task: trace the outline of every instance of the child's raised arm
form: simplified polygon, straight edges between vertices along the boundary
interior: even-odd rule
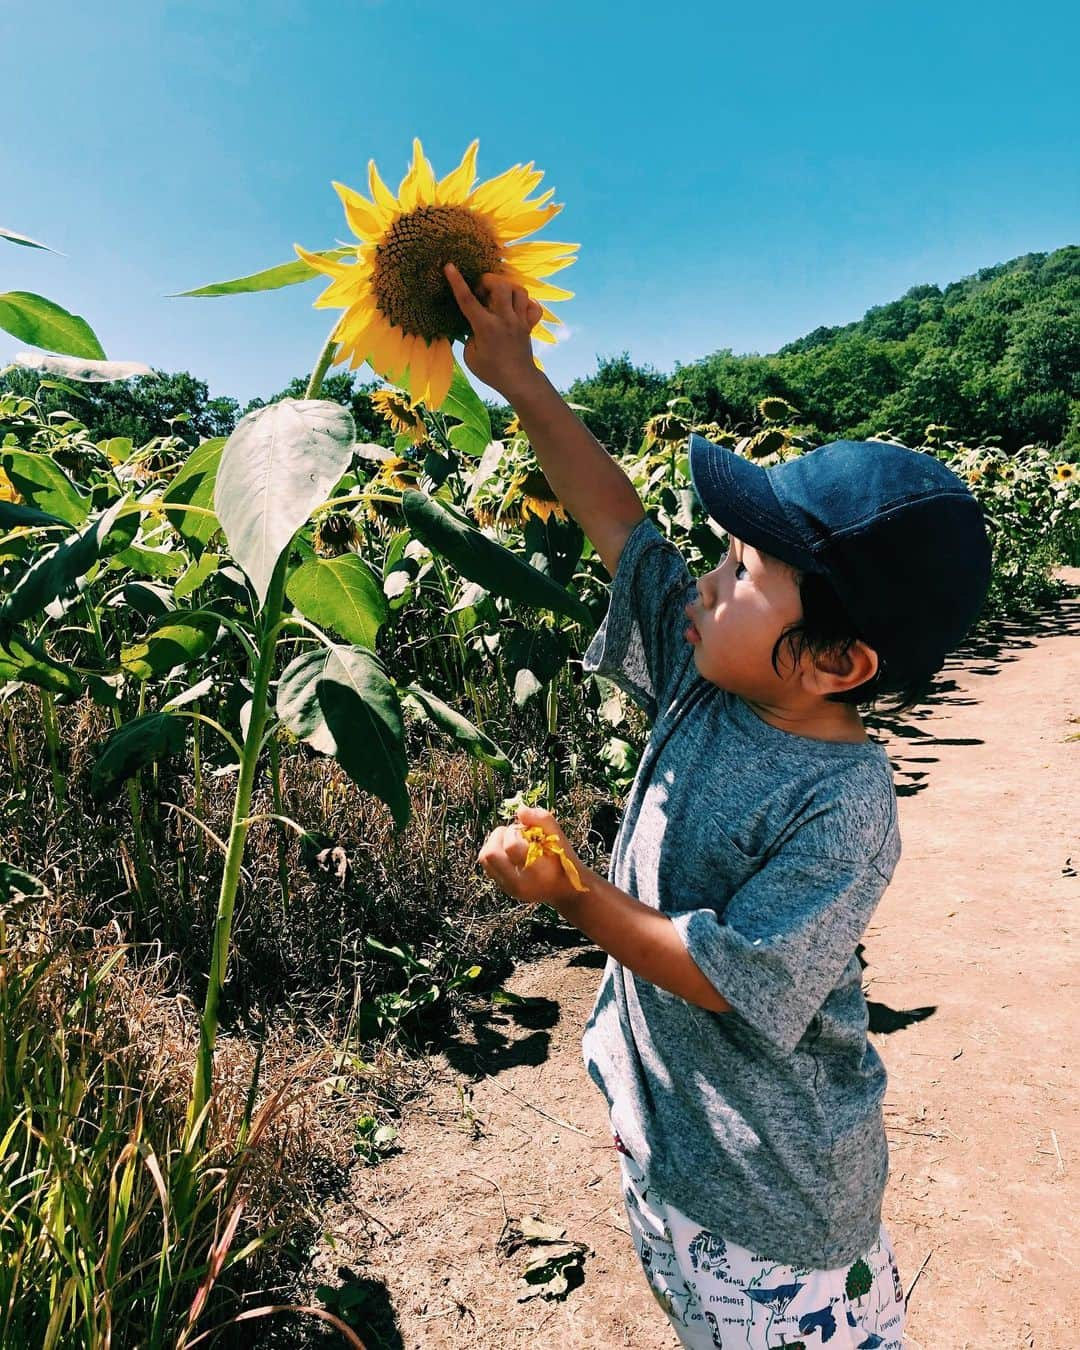
[[[513,407],[553,491],[588,536],[609,574],[614,575],[623,544],[644,515],[642,503],[626,475],[534,364],[529,334],[541,317],[540,307],[523,289],[497,273],[486,273],[478,283],[483,300],[476,297],[452,263],[444,271],[473,334],[464,348],[465,362],[477,377],[500,392]]]

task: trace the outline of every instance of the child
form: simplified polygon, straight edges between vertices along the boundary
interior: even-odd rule
[[[695,435],[690,442],[691,476],[703,508],[731,537],[721,565],[693,583],[680,556],[646,517],[632,484],[534,366],[529,335],[540,306],[495,273],[481,278],[479,300],[450,265],[445,271],[474,334],[464,350],[469,368],[511,402],[554,491],[584,529],[613,578],[609,613],[585,655],[585,667],[616,681],[654,721],[614,847],[608,881],[584,866],[549,813],[529,808],[486,840],[479,862],[502,889],[525,903],[547,902],[610,954],[583,1043],[584,1063],[608,1102],[631,1231],[649,1284],[686,1347],[901,1347],[904,1311],[899,1273],[880,1215],[888,1162],[882,1111],[885,1069],[870,1043],[856,947],[893,872],[900,852],[894,785],[886,751],[868,737],[856,705],[882,693],[913,703],[974,621],[986,594],[990,557],[982,514],[968,489],[933,457],[886,443],[838,442],[766,470]],[[578,892],[556,855],[527,866],[523,830],[537,825],[555,837],[586,889]]]

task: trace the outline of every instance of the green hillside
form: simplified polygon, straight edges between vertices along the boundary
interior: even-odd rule
[[[1080,246],[1069,246],[1047,254],[1028,254],[942,287],[917,285],[899,299],[870,309],[861,320],[839,327],[821,327],[770,355],[733,355],[729,349],[677,368],[670,376],[633,364],[627,355],[600,360],[596,374],[573,383],[568,396],[593,410],[587,417],[597,435],[615,450],[635,445],[643,419],[679,394],[691,398],[697,419],[735,426],[753,423],[755,404],[766,395],[783,395],[798,409],[810,437],[820,440],[887,432],[917,444],[929,423],[946,423],[960,440],[1000,443],[1007,450],[1034,442],[1080,450]]]

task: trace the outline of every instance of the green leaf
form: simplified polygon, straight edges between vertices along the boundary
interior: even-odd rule
[[[462,425],[473,431],[475,439],[468,443],[472,448],[467,448],[467,444],[459,444],[451,434],[450,440],[457,448],[474,455],[482,455],[492,439],[490,416],[486,406],[473,388],[461,366],[455,360],[453,375],[449,393],[441,408],[443,413],[456,418]]]
[[[6,530],[18,527],[45,528],[59,528],[67,531],[70,527],[68,522],[48,513],[20,503],[0,501],[0,530]]]
[[[110,569],[128,569],[139,575],[167,579],[175,577],[184,571],[187,565],[186,558],[182,552],[151,548],[141,545],[132,545],[110,558]]]
[[[130,674],[141,680],[164,676],[198,659],[209,651],[220,629],[220,618],[212,612],[201,611],[175,612],[158,623],[141,642],[125,648],[121,651],[121,665]]]
[[[52,352],[97,360],[106,360],[106,354],[93,331],[82,317],[72,314],[50,300],[30,292],[14,291],[0,294],[0,327],[23,341]]]
[[[196,590],[212,575],[217,571],[221,561],[220,554],[207,552],[190,564],[176,582],[173,588],[173,595],[177,600],[185,598]]]
[[[31,684],[51,692],[77,697],[82,691],[82,682],[73,671],[53,660],[37,645],[27,641],[15,631],[0,633],[0,683],[18,682]]]
[[[355,431],[351,414],[341,405],[327,401],[285,399],[243,416],[226,443],[221,458],[214,494],[214,506],[233,555],[249,579],[262,606],[277,562],[298,528],[306,522],[315,506],[323,502],[350,465]]]
[[[199,511],[165,510],[166,517],[196,555],[200,553],[219,526],[216,516],[202,514],[203,510],[213,511],[215,484],[222,453],[226,441],[224,437],[208,440],[197,446],[168,485],[161,498],[163,504],[188,505],[199,508]]]
[[[50,456],[38,454],[12,447],[4,447],[0,455],[3,469],[21,495],[36,508],[53,515],[73,526],[81,525],[87,519],[91,504],[88,496],[84,496]]]
[[[4,238],[15,244],[26,246],[47,251],[57,252],[48,246],[27,236],[2,228],[0,228],[0,238]]]
[[[276,708],[278,716],[291,731],[321,753],[335,756],[356,784],[377,796],[389,806],[398,829],[406,824],[411,810],[406,782],[408,766],[404,746],[404,729],[397,693],[373,654],[362,647],[335,647],[310,651],[295,659],[282,674],[278,686]]]
[[[349,643],[374,649],[379,629],[388,617],[388,607],[379,582],[368,565],[355,553],[332,559],[315,558],[305,563],[293,573],[285,590],[288,598],[304,616],[321,627],[328,627]]]
[[[167,298],[214,297],[234,294],[273,290],[306,281],[323,275],[300,258],[262,271],[232,280],[207,285],[196,289],[174,294]],[[318,257],[334,260],[356,255],[356,250],[351,247],[319,251]]]
[[[503,773],[510,773],[514,767],[503,751],[484,733],[461,714],[431,693],[415,685],[410,685],[402,692],[427,719],[449,734],[472,755]]]
[[[124,781],[136,775],[141,769],[183,750],[186,734],[183,721],[165,712],[146,714],[123,725],[110,736],[100,751],[91,774],[91,791],[96,800],[101,801],[114,796]]]
[[[433,552],[447,559],[466,579],[476,582],[492,593],[523,604],[556,612],[591,627],[591,615],[582,602],[547,576],[476,529],[467,519],[435,499],[410,488],[402,497],[404,515],[411,530]]]
[[[49,552],[38,558],[22,576],[0,608],[0,618],[9,623],[20,622],[37,615],[55,599],[66,598],[77,592],[77,581],[99,560],[106,540],[126,502],[121,498],[81,532],[67,537]]]
[[[13,358],[13,363],[18,366],[85,383],[106,383],[122,381],[138,376],[152,376],[156,373],[148,365],[131,361],[126,362],[99,360],[69,356],[59,356],[28,352],[19,352]]]

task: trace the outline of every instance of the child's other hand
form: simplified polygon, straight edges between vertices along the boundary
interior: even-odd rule
[[[481,380],[513,402],[513,391],[538,375],[529,334],[542,317],[542,305],[529,297],[525,289],[497,273],[483,273],[478,284],[478,299],[453,263],[446,263],[444,271],[459,307],[472,329],[472,336],[465,344],[464,357],[469,369]]]
[[[516,823],[493,830],[480,851],[478,862],[485,872],[504,892],[525,904],[546,903],[556,908],[576,898],[586,890],[586,870],[551,813],[535,807],[520,807]],[[549,846],[528,865],[529,841],[525,832],[538,829],[545,836],[554,836],[556,852]]]

